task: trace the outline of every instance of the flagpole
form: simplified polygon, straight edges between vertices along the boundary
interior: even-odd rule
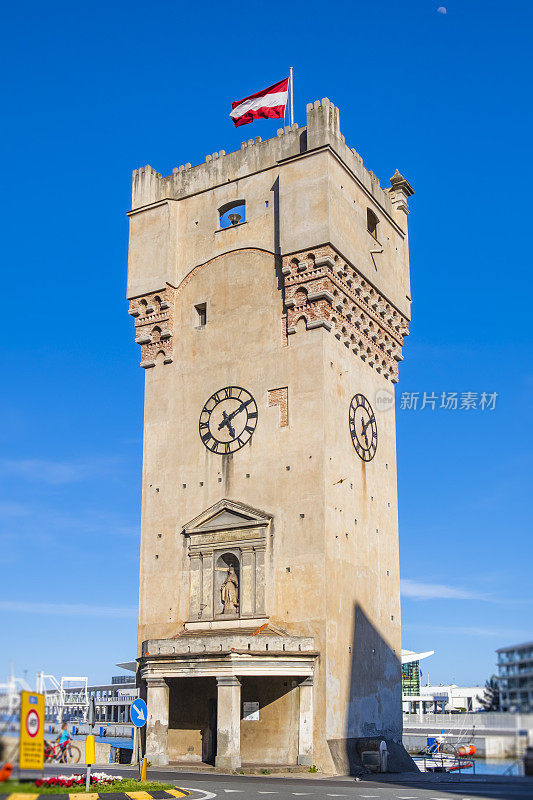
[[[291,127],[294,122],[294,117],[293,94],[293,67],[290,67],[290,119]]]

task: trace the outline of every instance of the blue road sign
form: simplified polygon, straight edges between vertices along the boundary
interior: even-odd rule
[[[138,698],[130,705],[130,719],[133,725],[140,728],[146,724],[147,720],[147,706],[145,700]]]

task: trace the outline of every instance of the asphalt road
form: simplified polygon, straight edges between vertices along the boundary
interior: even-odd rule
[[[148,779],[171,782],[180,787],[193,790],[193,800],[209,800],[215,797],[220,800],[533,800],[533,779],[509,778],[504,780],[500,777],[483,776],[463,778],[459,776],[445,776],[428,782],[425,776],[400,781],[391,776],[385,782],[377,777],[367,780],[356,781],[352,778],[294,777],[224,775],[210,773],[182,772],[175,769],[151,768],[148,772]],[[129,777],[136,773],[135,768],[114,765],[96,766],[94,771],[104,771]],[[71,767],[61,767],[62,774],[77,770]],[[58,771],[58,766],[44,768],[47,773]]]

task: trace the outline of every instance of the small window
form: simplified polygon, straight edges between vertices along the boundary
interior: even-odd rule
[[[246,221],[246,217],[245,200],[239,199],[225,204],[218,209],[219,217],[219,225],[221,229],[227,228],[241,224]]]
[[[372,235],[374,239],[378,240],[378,230],[379,220],[376,214],[369,208],[367,208],[367,228],[368,232]]]
[[[207,310],[206,303],[202,303],[195,306],[196,320],[196,327],[205,327],[207,320]]]

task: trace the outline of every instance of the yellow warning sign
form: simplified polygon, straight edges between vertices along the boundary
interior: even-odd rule
[[[44,765],[44,728],[45,706],[44,695],[28,691],[21,691],[20,717],[19,767],[19,770],[42,770]]]

